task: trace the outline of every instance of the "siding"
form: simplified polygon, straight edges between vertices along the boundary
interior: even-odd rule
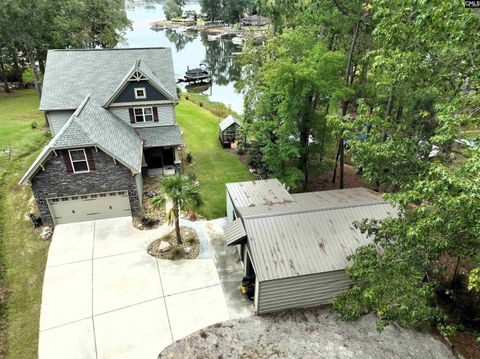
[[[51,131],[52,132],[52,136],[55,136],[65,124],[73,114],[75,112],[73,111],[48,111],[46,113]]]
[[[162,101],[169,100],[168,98],[157,90],[147,81],[140,81],[138,82],[134,81],[130,81],[127,85],[123,91],[117,96],[113,103],[117,103],[136,102],[140,103],[148,101]],[[134,90],[136,88],[145,88],[146,94],[146,99],[135,99],[135,95]]]
[[[256,307],[258,315],[259,314],[296,308],[307,308],[331,303],[334,297],[338,294],[347,290],[351,284],[344,270],[330,272],[320,273],[312,275],[303,276],[260,282],[258,284],[259,286],[256,301]]]
[[[130,123],[130,117],[128,107],[109,108],[109,110],[119,118],[125,122],[133,127],[145,127],[160,126],[175,125],[176,121],[175,114],[175,110],[173,105],[157,105],[158,116],[159,122],[152,122],[133,124]]]

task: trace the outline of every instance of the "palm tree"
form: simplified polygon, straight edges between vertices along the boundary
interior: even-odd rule
[[[192,180],[187,176],[178,174],[174,176],[165,177],[160,180],[160,186],[162,195],[157,196],[152,199],[152,205],[157,208],[165,206],[167,199],[171,200],[173,202],[173,206],[167,213],[167,219],[169,224],[175,223],[175,227],[177,243],[179,246],[182,242],[180,232],[180,227],[179,220],[180,210],[185,210],[201,204],[200,194],[198,188],[194,185]]]

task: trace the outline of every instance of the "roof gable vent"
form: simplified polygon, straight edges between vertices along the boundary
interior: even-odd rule
[[[147,77],[143,75],[140,71],[136,70],[131,76],[129,79],[129,81],[136,81],[138,82],[143,80],[147,80]]]

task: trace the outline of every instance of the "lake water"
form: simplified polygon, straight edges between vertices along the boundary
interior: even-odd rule
[[[165,20],[163,9],[163,0],[154,0],[147,2],[126,1],[126,12],[128,17],[132,22],[133,30],[126,32],[126,40],[120,47],[170,47],[172,51],[175,74],[177,78],[184,76],[187,67],[194,68],[203,63],[209,64],[212,75],[212,85],[201,88],[187,88],[187,91],[199,92],[209,96],[212,101],[223,102],[237,112],[243,112],[243,96],[235,91],[234,85],[240,75],[240,66],[232,54],[242,50],[233,44],[230,39],[222,39],[209,42],[205,33],[177,33],[171,30],[154,31],[150,29],[151,23],[158,20]],[[194,10],[199,14],[200,8],[198,1],[188,1],[184,10]]]

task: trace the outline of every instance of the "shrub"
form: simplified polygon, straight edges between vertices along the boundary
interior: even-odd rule
[[[181,247],[176,246],[172,248],[171,253],[173,259],[181,259],[183,257],[184,253],[184,251],[182,247]]]
[[[187,239],[187,243],[191,245],[193,245],[197,243],[197,240],[195,236],[191,236]]]
[[[245,151],[245,146],[243,144],[239,144],[237,148],[237,153],[238,155],[242,155],[245,154],[246,150]]]
[[[203,107],[203,102],[199,102],[199,106],[202,107]]]
[[[189,163],[192,163],[193,159],[193,157],[191,153],[192,152],[188,152],[186,157],[186,161]]]

